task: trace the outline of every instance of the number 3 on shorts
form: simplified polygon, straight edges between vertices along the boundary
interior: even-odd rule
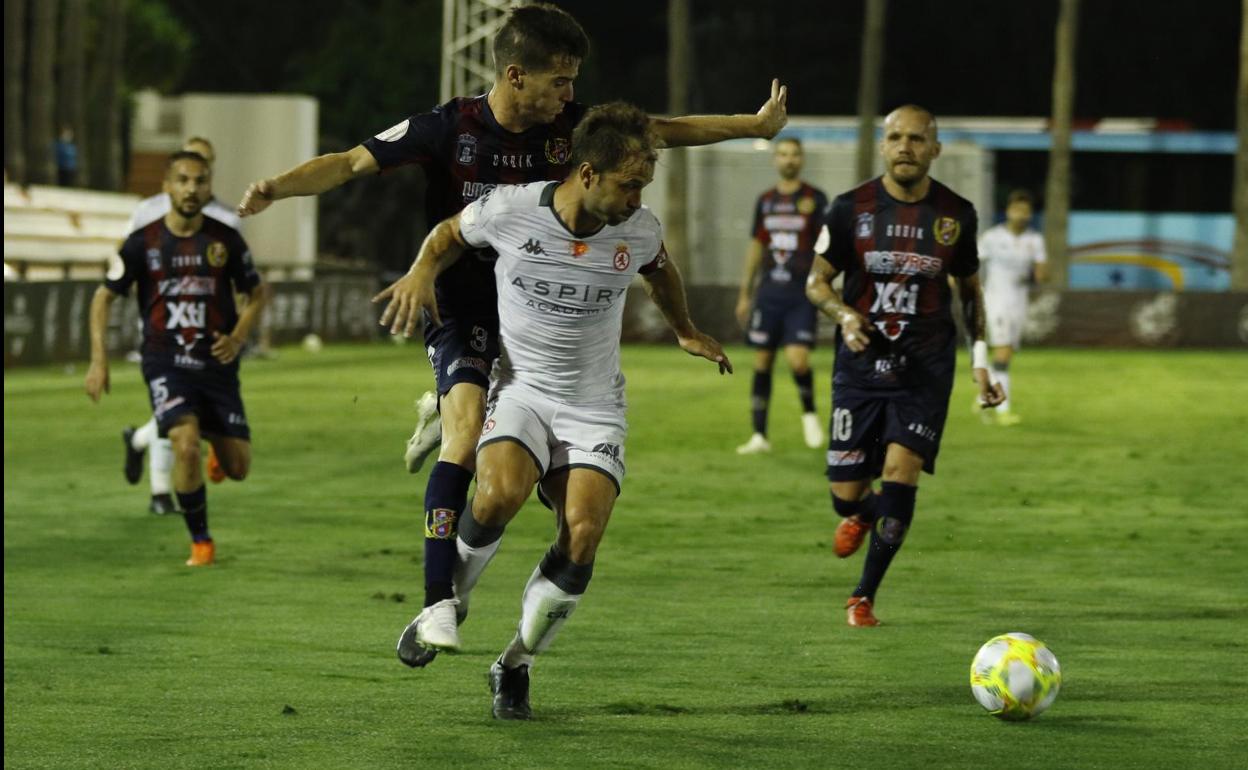
[[[487,348],[489,332],[485,328],[478,325],[474,325],[471,332],[472,338],[470,344],[473,349],[480,353],[485,352]]]

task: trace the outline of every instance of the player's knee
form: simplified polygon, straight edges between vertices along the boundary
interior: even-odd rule
[[[485,524],[496,526],[507,523],[523,505],[531,491],[528,485],[518,478],[505,474],[484,474],[478,477],[476,493],[473,498],[472,507],[477,520]]]
[[[576,511],[569,511],[569,519],[567,527],[568,537],[568,553],[572,561],[583,564],[592,562],[595,557],[597,548],[603,538],[606,523],[588,515],[580,514]]]
[[[175,462],[182,467],[196,467],[202,463],[202,455],[201,444],[198,436],[179,435],[170,437]]]
[[[229,479],[236,481],[241,481],[245,479],[249,472],[250,462],[250,458],[246,457],[233,456],[221,461],[222,467]]]
[[[915,455],[902,458],[887,458],[884,464],[881,477],[883,481],[898,483],[909,486],[917,486],[923,465],[923,460],[921,456]]]

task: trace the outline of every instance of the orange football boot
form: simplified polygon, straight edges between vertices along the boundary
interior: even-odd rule
[[[226,474],[218,459],[214,449],[210,443],[206,467],[207,474],[210,481],[214,483],[222,483],[226,478]]]
[[[215,546],[213,540],[206,540],[204,541],[192,542],[190,558],[186,561],[186,565],[191,567],[210,566],[214,564],[215,560]]]
[[[855,553],[861,546],[872,525],[863,521],[857,516],[842,518],[835,531],[834,542],[834,554],[841,558],[845,558]]]
[[[856,597],[850,597],[846,604],[848,625],[860,627],[870,627],[879,626],[879,621],[874,617],[872,600],[866,597]]]

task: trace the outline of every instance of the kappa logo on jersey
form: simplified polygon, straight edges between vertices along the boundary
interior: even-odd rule
[[[152,248],[147,250],[146,255],[147,258],[149,271],[154,272],[161,270],[161,251],[157,248]]]
[[[628,268],[631,263],[631,257],[627,243],[622,242],[617,244],[613,260],[613,265],[617,271],[622,271]]]
[[[544,255],[546,254],[539,239],[531,238],[520,248],[527,253],[535,255],[539,254]]]
[[[214,268],[219,268],[225,265],[228,255],[227,249],[224,244],[218,241],[213,241],[208,247],[205,254],[206,259],[209,265]]]
[[[797,201],[797,210],[800,214],[809,215],[815,211],[816,205],[815,199],[810,196],[804,196]]]
[[[545,156],[549,164],[558,165],[564,165],[569,161],[571,149],[569,140],[565,138],[555,138],[546,140],[545,147]]]
[[[936,220],[934,228],[936,240],[941,244],[947,246],[952,246],[957,242],[960,235],[960,222],[954,218],[948,217],[941,217]]]
[[[398,140],[405,136],[410,126],[410,120],[405,120],[380,133],[375,136],[378,140],[388,142],[393,142]]]
[[[476,161],[478,138],[470,134],[467,133],[459,135],[456,148],[456,162],[462,165],[473,165]]]
[[[188,302],[176,301],[166,303],[169,314],[166,329],[170,330],[182,328],[191,329],[201,329],[205,326],[206,312],[205,302]]]
[[[911,286],[903,283],[883,282],[876,281],[875,286],[875,299],[870,310],[871,314],[880,312],[913,315],[917,312],[917,302],[919,291],[919,285]]]
[[[874,226],[874,218],[872,213],[860,213],[856,220],[856,237],[859,239],[866,239],[872,237]]]

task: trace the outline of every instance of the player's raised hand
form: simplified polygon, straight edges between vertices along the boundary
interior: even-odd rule
[[[372,298],[373,304],[389,300],[379,321],[380,326],[390,326],[391,334],[400,334],[400,329],[405,336],[410,337],[414,333],[417,320],[426,312],[435,326],[441,326],[434,289],[433,282],[415,271],[410,271]]]
[[[773,138],[787,123],[787,86],[782,86],[777,78],[772,80],[770,97],[759,110],[757,114],[759,121],[759,136],[768,139]]]
[[[979,391],[979,400],[982,408],[994,408],[1005,401],[1005,394],[1003,386],[999,383],[992,383],[988,370],[976,367],[973,371],[973,376]]]
[[[89,366],[85,380],[85,390],[87,395],[93,402],[98,403],[101,396],[110,391],[110,381],[109,368],[107,362],[98,363],[93,361]]]
[[[214,341],[211,347],[211,353],[221,364],[228,364],[234,361],[241,352],[243,345],[235,340],[231,335],[222,335],[220,332],[214,331],[213,336]]]
[[[733,374],[733,368],[720,343],[713,338],[695,329],[691,335],[687,337],[678,336],[678,342],[681,348],[691,355],[702,357],[718,364],[720,374]]]
[[[842,330],[842,337],[847,347],[853,352],[858,353],[864,351],[870,344],[871,327],[863,316],[850,308],[844,308],[838,314],[836,319]]]
[[[262,179],[251,184],[245,192],[242,199],[237,208],[237,212],[240,217],[245,217],[262,212],[275,200],[272,180]]]

